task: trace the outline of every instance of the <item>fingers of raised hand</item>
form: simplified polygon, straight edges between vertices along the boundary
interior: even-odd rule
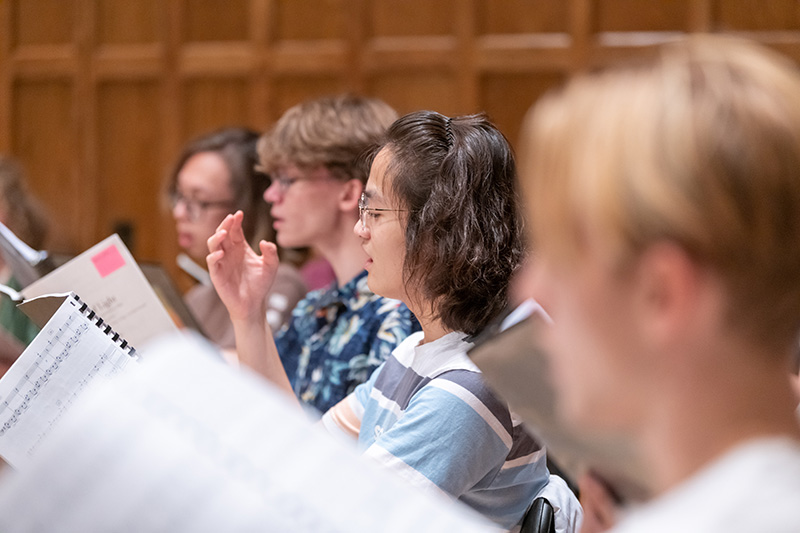
[[[227,215],[226,220],[230,217],[230,222],[227,228],[229,234],[232,242],[237,244],[246,241],[243,231],[242,225],[243,217],[243,212],[239,210],[232,215]]]
[[[261,254],[265,261],[273,261],[277,262],[278,256],[277,247],[275,243],[262,240],[259,243],[259,247]]]
[[[211,253],[221,250],[225,247],[223,244],[228,237],[229,234],[227,230],[220,227],[207,241],[207,247]]]

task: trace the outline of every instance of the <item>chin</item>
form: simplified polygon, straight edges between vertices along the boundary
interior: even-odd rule
[[[368,273],[367,283],[370,291],[379,296],[390,299],[399,300],[407,303],[406,293],[401,289],[394,288],[374,282],[372,274]]]
[[[368,271],[367,278],[367,284],[370,291],[377,295],[381,296],[385,296],[380,292],[380,288],[379,285],[375,283],[373,279],[373,275],[369,272]]]
[[[307,243],[301,240],[293,239],[285,234],[278,232],[275,237],[275,241],[280,247],[289,249],[294,248],[303,248],[309,246]]]
[[[197,252],[199,251],[192,252],[186,251],[186,254],[195,262],[202,266],[206,267],[206,258],[209,252],[207,249],[202,253]]]
[[[372,272],[368,271],[367,278],[367,284],[370,291],[379,296],[390,298],[394,298],[393,296],[389,295],[385,289],[376,278]]]

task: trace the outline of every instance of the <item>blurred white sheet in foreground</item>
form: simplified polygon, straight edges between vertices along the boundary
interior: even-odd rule
[[[0,531],[97,532],[201,532],[208,531],[371,532],[496,531],[496,527],[456,501],[416,493],[393,476],[360,458],[354,449],[334,440],[256,376],[226,366],[199,339],[171,338],[148,348],[142,367],[86,394],[42,447],[34,461],[21,472],[6,469],[0,481]]]

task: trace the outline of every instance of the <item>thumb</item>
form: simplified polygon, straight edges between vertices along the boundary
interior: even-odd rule
[[[261,240],[259,243],[259,248],[263,259],[267,260],[272,259],[277,259],[277,247],[274,242],[269,242],[265,240]]]

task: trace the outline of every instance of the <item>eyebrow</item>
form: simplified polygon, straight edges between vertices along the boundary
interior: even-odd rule
[[[364,191],[365,196],[368,200],[375,199],[382,199],[382,197],[378,191],[374,190],[370,190],[365,188]]]

